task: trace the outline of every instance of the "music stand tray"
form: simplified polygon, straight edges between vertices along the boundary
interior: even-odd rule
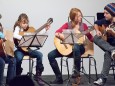
[[[20,42],[19,43],[18,47],[42,47],[44,44],[48,36],[49,35],[44,34],[42,35],[25,35],[22,37]]]

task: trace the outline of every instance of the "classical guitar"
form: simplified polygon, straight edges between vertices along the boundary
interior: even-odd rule
[[[19,34],[23,36],[26,35],[36,35],[38,33],[47,26],[51,24],[53,21],[53,19],[51,18],[49,18],[46,23],[36,30],[32,27],[29,27],[27,31],[20,32]],[[21,47],[22,50],[26,52],[28,51],[27,47]]]
[[[4,56],[7,57],[7,55],[14,57],[14,43],[9,40],[5,40],[5,41],[1,39],[0,40],[0,56]]]
[[[72,51],[72,49],[73,45],[71,44],[65,44],[61,43],[62,40],[56,37],[54,39],[54,44],[56,48],[61,54],[65,56],[69,55]],[[85,34],[89,33],[91,31],[95,29],[93,28],[86,30],[79,33],[78,34],[76,33],[77,34],[76,37],[76,42],[74,43],[83,43]]]
[[[106,42],[107,38],[107,34],[108,36],[111,35],[114,37],[115,37],[115,24],[111,24],[108,26],[104,26],[106,25],[99,26],[98,30],[99,28],[99,30],[102,34],[102,37]],[[110,28],[110,30],[105,30],[108,28]],[[112,28],[113,30],[114,31],[111,30]]]

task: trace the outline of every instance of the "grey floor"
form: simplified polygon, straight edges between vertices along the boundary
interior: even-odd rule
[[[81,80],[81,82],[79,86],[97,86],[93,84],[94,80],[96,80],[95,76],[93,75],[91,75],[92,79],[91,77],[91,83],[89,83],[89,80],[87,76],[83,75],[80,77],[82,77]],[[115,86],[115,81],[113,75],[109,75],[108,79],[105,85],[103,86]],[[63,84],[54,84],[56,85],[52,84],[49,85],[53,86],[73,86],[71,84],[73,80],[71,79],[68,85],[68,80],[65,80]],[[49,75],[47,76],[43,76],[43,80],[44,80],[49,83],[49,82],[54,80],[55,78],[55,76]],[[67,75],[65,75],[64,74],[63,79],[67,79]],[[48,86],[47,84],[46,86]],[[98,74],[98,76],[99,76],[99,75]]]
[[[62,84],[49,84],[51,81],[55,80],[55,76],[53,75],[44,75],[46,76],[42,76],[42,78],[44,81],[48,83],[48,84],[44,85],[47,86],[73,86],[71,85],[73,81],[73,80],[74,79],[70,78],[70,82],[68,84],[68,79],[67,75],[63,75],[63,77],[64,83]],[[89,84],[89,80],[88,77],[84,75],[81,75],[81,82],[79,86],[97,86],[93,84],[94,80],[96,80],[95,75],[91,75],[91,79],[90,80],[91,80]],[[109,75],[108,79],[105,85],[103,86],[115,86],[115,81],[113,75]],[[98,76],[99,76],[99,75],[98,74]],[[35,81],[35,83],[36,83],[36,82]],[[37,84],[37,86],[38,86],[38,85]]]

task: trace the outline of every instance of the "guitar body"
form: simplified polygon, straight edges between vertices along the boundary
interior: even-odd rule
[[[59,52],[61,54],[65,56],[70,55],[68,54],[72,53],[72,49],[73,45],[70,44],[61,44],[61,40],[59,38],[55,37],[54,40],[54,44],[56,48]],[[85,34],[89,33],[91,31],[95,29],[94,28],[84,31],[81,32],[77,30],[77,31],[74,32],[78,32],[73,35],[74,36],[75,36],[74,42],[80,44],[85,44],[86,40],[86,38]],[[69,43],[69,41],[67,42]]]
[[[3,46],[3,41],[4,40],[0,39],[0,56],[5,56],[5,54]]]
[[[61,44],[61,40],[59,38],[55,37],[54,40],[54,44],[57,49],[61,54],[65,56],[69,55],[72,51],[72,45],[68,44]]]
[[[8,55],[14,57],[14,43],[9,40],[6,40],[4,43],[3,40],[0,40],[0,56],[7,56]]]
[[[65,56],[70,55],[68,54],[72,53],[72,50],[73,44],[69,44],[69,42],[68,40],[68,44],[62,44],[60,39],[56,37],[54,39],[54,44],[57,49],[60,53],[61,54]],[[79,38],[76,37],[75,39],[75,43],[82,44],[84,43],[85,37],[86,36],[83,36]],[[78,34],[81,32],[77,33]]]
[[[102,34],[102,40],[103,38],[106,42],[107,39],[106,28],[103,24],[102,26],[99,26],[98,30],[99,28],[99,30]]]
[[[30,35],[35,32],[35,28],[31,27],[29,27],[27,31],[22,31],[18,33],[22,36],[26,35]],[[27,50],[28,47],[21,47],[22,50],[26,52],[28,52],[28,48]]]
[[[35,28],[31,27],[29,27],[27,31],[22,31],[18,33],[22,36],[25,35],[29,35],[35,32]]]

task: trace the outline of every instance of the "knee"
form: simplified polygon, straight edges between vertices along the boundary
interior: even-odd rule
[[[79,52],[80,50],[80,45],[76,44],[75,43],[74,50],[75,52]]]
[[[48,53],[48,60],[51,62],[54,58],[55,60],[55,58],[52,52]]]
[[[99,36],[95,35],[94,38],[94,43],[96,43],[99,38]]]
[[[3,69],[5,65],[5,61],[1,58],[0,59],[0,67],[2,68],[3,66]]]
[[[106,51],[104,55],[104,59],[111,60],[111,56],[110,52],[108,52]]]
[[[43,55],[41,52],[37,52],[36,54],[38,58],[42,59]]]

